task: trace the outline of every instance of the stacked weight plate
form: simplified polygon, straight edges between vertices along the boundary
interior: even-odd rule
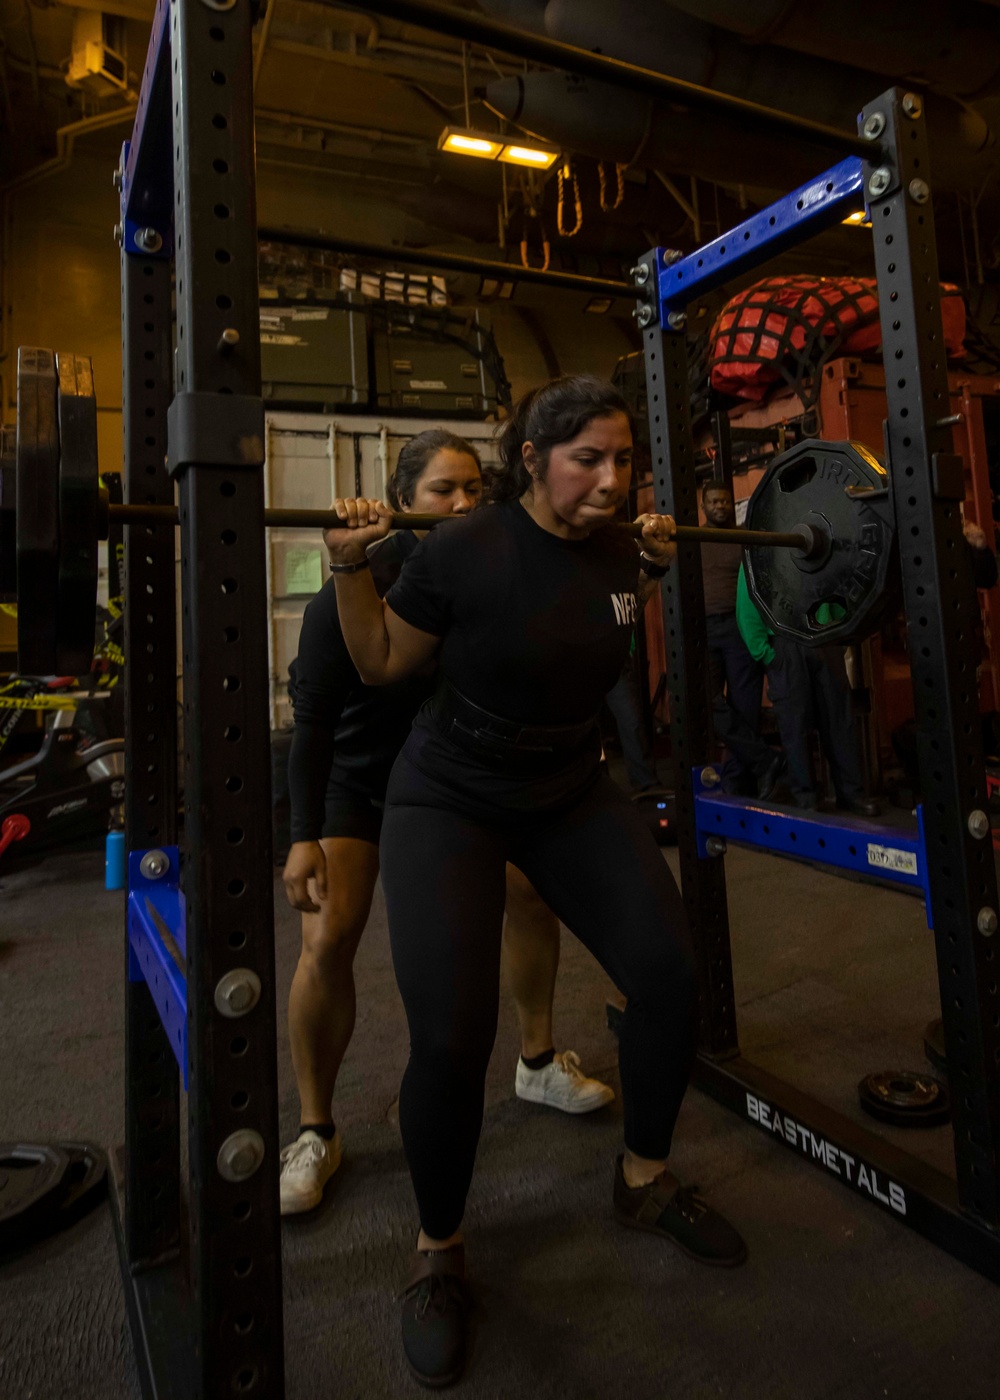
[[[23,347],[18,351],[18,407],[15,478],[11,482],[5,468],[0,486],[0,591],[10,582],[9,542],[4,522],[9,485],[16,488],[16,591],[18,611],[18,668],[22,675],[76,675],[89,670],[93,653],[97,580],[97,532],[98,474],[96,402],[90,358]]]

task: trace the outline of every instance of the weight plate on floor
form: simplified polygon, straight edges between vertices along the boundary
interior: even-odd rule
[[[52,1219],[66,1191],[66,1177],[70,1164],[69,1155],[57,1146],[44,1144],[0,1143],[0,1252],[23,1247],[47,1233]]]
[[[18,670],[25,675],[52,675],[57,669],[57,616],[59,569],[59,453],[55,356],[50,350],[21,347],[18,352],[17,385],[17,552]]]
[[[745,553],[746,580],[752,598],[770,629],[807,645],[856,642],[871,634],[898,604],[898,568],[896,560],[894,515],[887,473],[871,452],[860,443],[805,440],[772,460],[750,498],[744,523],[747,529],[789,532],[804,524],[826,536],[827,547],[813,559],[796,550],[750,546]]]
[[[98,573],[98,510],[99,486],[96,402],[91,358],[74,354],[58,353],[57,364],[60,460],[59,467],[59,553],[56,663],[59,673],[77,676],[90,671],[95,644]]]
[[[946,1085],[928,1074],[899,1070],[870,1073],[858,1085],[859,1100],[862,1108],[873,1117],[897,1127],[927,1127],[946,1123],[951,1117],[950,1099]]]
[[[55,1145],[69,1157],[69,1165],[64,1181],[66,1192],[59,1204],[53,1218],[53,1229],[63,1229],[79,1220],[105,1197],[107,1189],[107,1158],[103,1151],[93,1144],[85,1142],[61,1142]]]

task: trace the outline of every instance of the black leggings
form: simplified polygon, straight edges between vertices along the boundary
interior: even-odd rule
[[[678,888],[641,816],[603,773],[579,801],[555,813],[477,813],[456,801],[444,807],[441,788],[401,756],[393,772],[382,835],[382,873],[395,971],[408,1019],[411,1053],[400,1091],[399,1121],[423,1229],[434,1239],[447,1239],[461,1225],[482,1123],[485,1077],[496,1034],[506,861],[521,869],[547,904],[595,956],[628,1000],[619,1049],[626,1146],[640,1157],[665,1158],[693,1064],[696,1029],[696,989],[692,947]]]

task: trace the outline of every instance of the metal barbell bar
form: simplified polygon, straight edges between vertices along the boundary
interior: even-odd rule
[[[829,538],[820,528],[804,524],[789,532],[694,526],[677,526],[675,538],[681,542],[715,543],[762,547],[787,548],[802,551],[808,559],[819,557],[829,546]],[[98,519],[99,538],[107,539],[111,519],[127,524],[178,524],[178,510],[175,506],[110,502],[106,491],[100,491]],[[331,510],[289,509],[266,508],[264,512],[264,523],[267,528],[318,529],[346,528],[347,523]],[[453,515],[425,514],[394,512],[390,518],[393,529],[426,529],[457,518]],[[633,537],[640,538],[643,526],[634,522],[621,522],[616,527]]]
[[[107,538],[111,523],[174,527],[179,522],[176,506],[137,502],[112,505],[99,489],[96,408],[89,358],[27,347],[18,352],[18,419],[16,445],[5,435],[0,450],[0,602],[18,597],[18,649],[21,671],[33,674],[72,674],[88,667],[93,647],[93,611],[98,585],[98,538]],[[748,592],[769,630],[808,645],[852,642],[870,634],[898,602],[894,509],[887,470],[862,443],[804,441],[773,459],[749,499],[744,526],[724,529],[684,524],[676,529],[677,542],[741,545]],[[342,527],[344,522],[330,510],[264,510],[265,527],[316,530]],[[390,523],[395,528],[429,528],[455,516],[394,514]],[[614,527],[640,538],[642,526],[626,522]]]

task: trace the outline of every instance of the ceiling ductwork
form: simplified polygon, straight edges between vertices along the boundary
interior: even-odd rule
[[[773,136],[744,132],[734,143],[731,122],[714,114],[670,110],[621,89],[563,72],[537,72],[488,84],[485,93],[487,103],[495,112],[534,134],[578,154],[679,174],[695,175],[722,184],[743,183],[773,190],[799,183],[830,165],[830,152],[806,145],[784,146],[776,163]]]
[[[1000,90],[1000,24],[993,8],[981,3],[943,3],[939,0],[843,0],[824,6],[802,0],[756,0],[752,5],[743,0],[672,0],[671,4],[648,5],[647,10],[660,9],[665,27],[670,27],[677,12],[734,34],[754,45],[775,45],[799,53],[830,59],[878,73],[890,73],[969,100]]]
[[[481,1],[480,8],[496,20],[524,30],[545,33],[545,13],[548,0],[489,0],[488,4]]]
[[[777,145],[772,137],[735,126],[730,119],[651,101],[621,88],[564,73],[533,73],[488,84],[485,99],[497,112],[535,134],[583,154],[679,173],[697,174],[716,181],[786,189],[829,165],[829,153],[789,139]],[[603,0],[550,0],[545,9],[545,31],[555,39],[640,64],[675,77],[848,130],[854,129],[857,112],[877,91],[895,82],[889,67],[877,76],[852,66],[796,55],[771,47],[752,46],[677,9],[648,0],[621,0],[612,8]],[[981,184],[1000,156],[986,120],[960,102],[931,94],[927,102],[933,165],[942,184],[956,189]],[[498,0],[481,0],[482,7],[493,14]]]

